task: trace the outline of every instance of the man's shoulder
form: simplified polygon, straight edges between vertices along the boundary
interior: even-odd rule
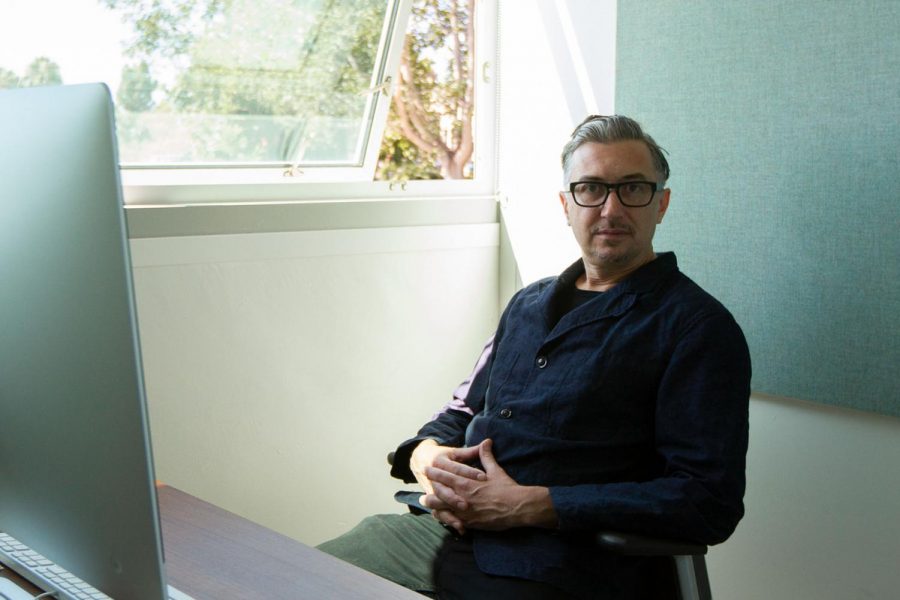
[[[674,273],[666,286],[659,290],[661,294],[657,301],[660,309],[667,312],[670,318],[687,326],[695,325],[701,322],[712,320],[727,325],[728,329],[741,329],[730,310],[717,298],[691,278],[679,270]]]
[[[705,306],[713,310],[722,310],[727,311],[723,303],[721,302],[693,279],[680,270],[678,270],[673,273],[667,295],[680,303],[689,303],[697,307]]]
[[[525,286],[517,291],[510,300],[510,303],[527,299],[532,299],[543,294],[558,280],[558,276],[549,276],[537,280]]]

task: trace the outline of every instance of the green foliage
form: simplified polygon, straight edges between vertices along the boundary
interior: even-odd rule
[[[121,13],[123,21],[132,25],[136,34],[134,41],[127,51],[127,55],[136,60],[137,63],[144,62],[152,64],[158,55],[168,58],[178,57],[187,53],[194,39],[199,26],[210,22],[222,13],[226,6],[230,4],[230,0],[170,0],[164,3],[157,0],[100,0],[101,5]]]
[[[35,58],[26,68],[21,78],[16,73],[8,69],[0,67],[0,89],[6,88],[29,87],[49,85],[57,85],[62,84],[63,80],[59,66],[55,62],[44,56]]]
[[[440,167],[437,161],[436,153],[423,150],[414,144],[395,128],[389,126],[385,132],[379,155],[379,159],[375,180],[394,181],[427,180],[442,179]]]
[[[13,71],[0,67],[0,89],[11,88],[15,88],[19,87],[19,77]]]
[[[59,65],[54,62],[45,56],[39,56],[29,63],[21,77],[15,74],[16,73],[0,66],[0,89],[6,88],[29,87],[33,87],[41,85],[58,85],[62,83],[62,74],[59,69]]]
[[[146,62],[142,62],[136,66],[127,66],[123,67],[120,85],[116,95],[116,101],[118,106],[130,112],[145,112],[151,110],[153,106],[153,94],[158,85],[151,75],[149,66]]]
[[[227,21],[212,24],[190,49],[191,64],[173,90],[174,104],[179,110],[231,114],[284,115],[299,116],[318,115],[334,117],[359,116],[365,102],[363,95],[369,86],[383,14],[383,3],[370,0],[331,1],[315,22],[308,24],[308,14],[304,5],[285,6],[279,11],[261,11],[256,1],[236,0],[228,6]],[[303,43],[293,48],[285,48],[284,40],[298,37],[299,30]]]
[[[379,159],[376,179],[461,178],[467,176],[467,167],[473,153],[472,128],[474,105],[474,79],[471,64],[474,57],[474,0],[417,0],[413,5],[410,25],[405,42],[398,82]],[[417,148],[414,153],[408,148],[410,144]],[[413,164],[401,162],[407,159],[414,160]]]
[[[20,87],[29,87],[45,85],[59,85],[63,82],[59,66],[49,58],[45,57],[38,57],[29,64],[20,82]]]

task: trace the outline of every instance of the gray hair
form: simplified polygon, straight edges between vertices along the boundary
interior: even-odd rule
[[[591,142],[598,143],[608,143],[631,140],[643,141],[650,151],[653,162],[658,175],[662,179],[660,183],[665,183],[670,175],[669,165],[664,155],[664,149],[657,144],[650,135],[645,133],[639,123],[628,117],[617,115],[606,116],[598,115],[590,115],[575,128],[568,143],[564,146],[561,159],[565,182],[569,181],[571,157],[578,148],[585,143]]]

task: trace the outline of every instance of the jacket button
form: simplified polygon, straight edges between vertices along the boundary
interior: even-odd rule
[[[512,413],[511,409],[507,408],[503,408],[499,413],[499,416],[504,419],[508,419],[512,417]]]
[[[542,356],[537,357],[536,362],[537,367],[541,369],[545,368],[547,366],[548,362],[547,358],[545,356],[541,355]]]

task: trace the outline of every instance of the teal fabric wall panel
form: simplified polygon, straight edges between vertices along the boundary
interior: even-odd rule
[[[746,332],[754,363],[753,389],[757,391],[900,416],[900,75],[900,1],[754,0],[742,2],[646,0],[618,3],[616,111],[637,118],[670,153],[672,199],[668,215],[657,232],[656,250],[676,249],[683,270],[728,305]]]

